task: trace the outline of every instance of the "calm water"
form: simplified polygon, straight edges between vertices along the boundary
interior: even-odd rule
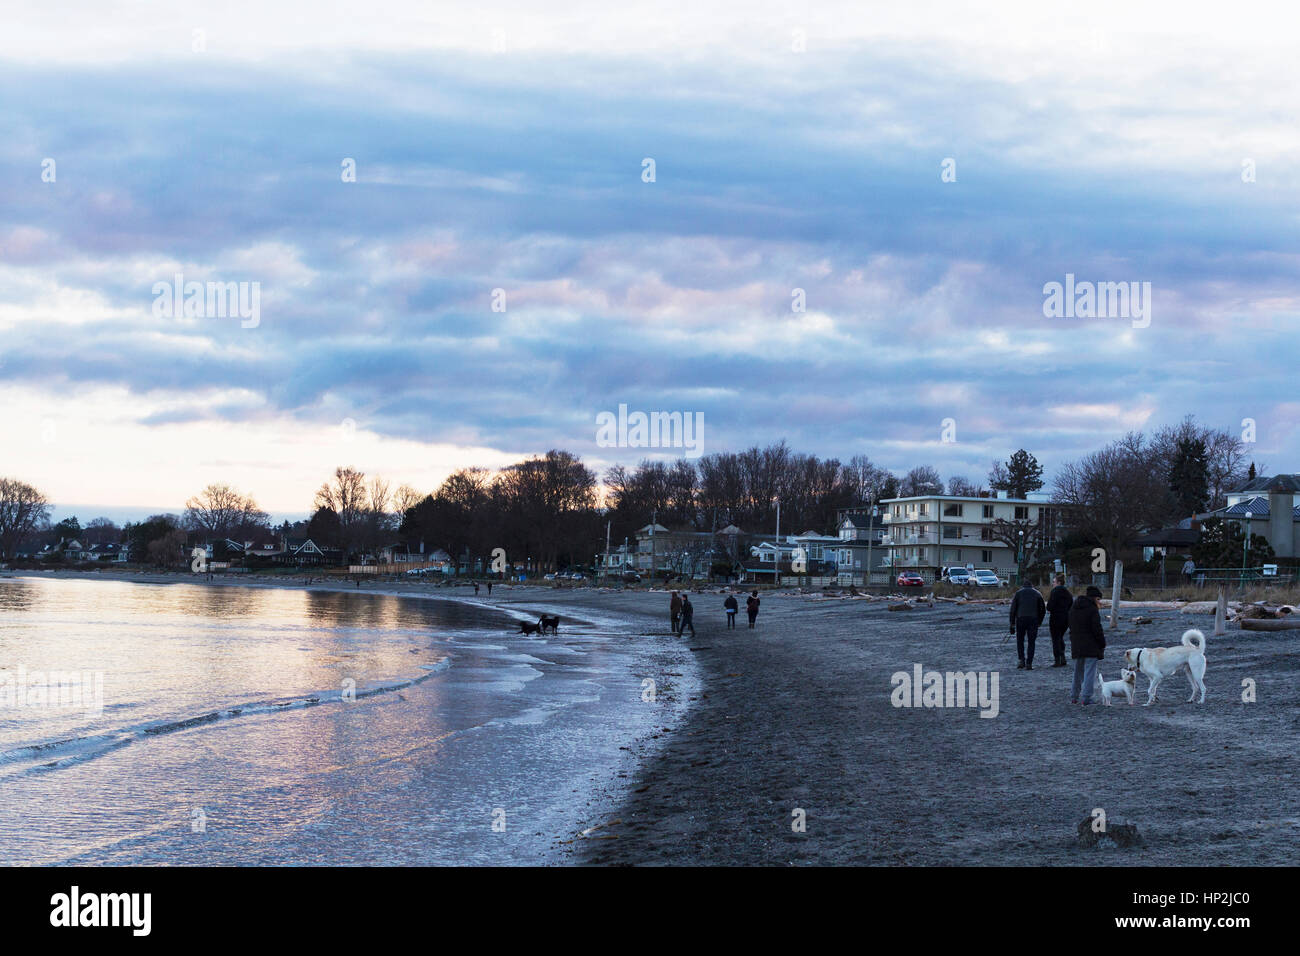
[[[533,863],[559,860],[556,846],[602,810],[594,789],[632,770],[624,744],[665,717],[642,703],[637,645],[622,624],[585,614],[586,624],[566,623],[561,638],[531,639],[511,635],[513,616],[481,605],[351,593],[13,577],[0,579],[0,841],[7,863]],[[41,702],[31,688],[58,678],[86,674],[84,697]]]

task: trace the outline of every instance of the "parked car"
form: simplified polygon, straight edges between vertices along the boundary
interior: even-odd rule
[[[897,586],[904,587],[919,586],[924,586],[924,580],[918,572],[914,571],[904,571],[899,573],[896,582]]]
[[[622,581],[629,583],[640,583],[642,579],[641,575],[632,571],[624,571],[622,574]]]
[[[1005,579],[999,578],[997,574],[989,569],[976,569],[973,574],[975,585],[982,587],[999,587],[1006,586],[1007,582]]]
[[[972,576],[970,572],[964,567],[952,567],[945,570],[943,577],[947,582],[955,585],[966,586],[970,585]]]
[[[557,574],[553,572],[544,575],[544,580],[553,581],[557,579]],[[563,575],[558,575],[558,576],[563,577]]]

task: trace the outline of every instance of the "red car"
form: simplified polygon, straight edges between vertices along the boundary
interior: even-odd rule
[[[897,577],[896,584],[901,587],[919,586],[924,586],[924,581],[922,577],[918,572],[912,571],[903,571]]]

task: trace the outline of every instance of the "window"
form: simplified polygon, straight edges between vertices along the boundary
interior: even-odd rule
[[[942,530],[942,534],[945,539],[960,539],[962,536],[962,530],[960,526],[956,525],[945,525]]]
[[[928,504],[923,503],[919,505],[919,515],[924,516],[928,516]]]
[[[994,516],[994,506],[990,504],[986,504],[982,506],[983,518],[988,519],[992,519]]]
[[[1015,520],[1028,520],[1028,506],[1015,506]]]
[[[943,515],[949,517],[961,517],[963,514],[963,505],[959,503],[948,503],[944,505]]]
[[[981,562],[985,564],[991,564],[993,560],[993,555],[991,550],[981,550]]]
[[[992,528],[981,528],[981,541],[992,541],[994,540]]]

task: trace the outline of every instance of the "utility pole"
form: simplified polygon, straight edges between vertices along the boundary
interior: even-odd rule
[[[654,584],[657,563],[656,556],[656,549],[655,534],[657,523],[657,506],[652,512],[652,521],[650,531],[652,550],[650,573],[651,584]]]
[[[864,581],[864,585],[869,587],[871,583],[872,565],[872,548],[874,536],[874,528],[875,506],[874,499],[867,511],[868,523],[867,535],[868,545],[867,566]],[[850,570],[850,584],[851,582],[852,574]]]
[[[610,553],[610,537],[612,520],[607,520],[607,527],[606,544],[604,558],[605,573],[603,577],[606,584],[608,584],[608,576]]]
[[[780,582],[780,566],[781,550],[780,527],[780,501],[778,497],[776,500],[776,554],[775,558],[776,562],[775,571],[775,584],[779,586]]]

